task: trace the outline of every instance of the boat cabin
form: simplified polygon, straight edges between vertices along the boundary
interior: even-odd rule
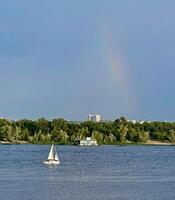
[[[98,145],[96,140],[92,139],[90,138],[92,137],[86,137],[86,139],[84,140],[77,140],[75,144],[81,146],[97,146]]]

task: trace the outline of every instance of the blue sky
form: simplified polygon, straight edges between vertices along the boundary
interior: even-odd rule
[[[30,118],[35,119],[42,117],[50,119],[58,117],[63,117],[68,120],[85,120],[88,114],[101,114],[104,119],[114,119],[125,115],[128,119],[160,120],[175,120],[175,22],[175,15],[174,11],[175,1],[171,0],[149,0],[145,1],[135,0],[54,0],[49,1],[43,0],[32,0],[28,1],[20,0],[0,0],[0,116],[12,119]]]

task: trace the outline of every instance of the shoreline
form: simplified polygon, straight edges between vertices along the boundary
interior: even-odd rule
[[[170,142],[166,142],[151,140],[149,140],[149,141],[145,143],[145,145],[149,145],[160,146],[174,146],[175,144],[175,143]]]
[[[13,145],[16,144],[14,145],[19,144],[29,144],[29,142],[27,141],[23,141],[17,140],[19,141],[0,141],[0,144],[5,145]]]
[[[145,143],[114,143],[104,144],[100,144],[97,146],[106,145],[123,146],[135,146],[133,145],[138,146],[136,145],[145,146],[175,146],[175,143],[164,141],[164,142],[162,141],[150,140]],[[26,141],[22,141],[18,140],[16,141],[0,141],[0,146],[1,144],[4,145],[13,145],[28,144],[32,144],[45,145],[49,145],[53,143],[49,143],[33,142],[33,143]],[[63,144],[55,142],[56,145],[69,145],[78,146],[70,143],[64,144]]]

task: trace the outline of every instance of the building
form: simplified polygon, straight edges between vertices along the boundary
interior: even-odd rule
[[[135,124],[137,123],[141,124],[146,123],[144,122],[150,123],[150,121],[146,121],[142,120],[139,121],[135,120],[127,120],[127,121],[132,123]]]
[[[127,122],[132,122],[130,123],[136,124],[138,122],[135,120],[127,120]]]
[[[101,121],[101,116],[99,115],[88,115],[88,121],[99,122]]]
[[[96,140],[92,139],[90,138],[92,137],[86,137],[86,139],[84,140],[80,140],[76,141],[76,143],[74,144],[81,146],[97,146],[98,145]]]

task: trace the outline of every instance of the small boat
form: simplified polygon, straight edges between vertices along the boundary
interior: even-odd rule
[[[82,146],[97,146],[98,145],[96,140],[95,139],[91,139],[91,137],[86,137],[86,139],[84,140],[79,140],[75,141],[75,145]]]
[[[45,164],[52,165],[58,165],[60,163],[56,149],[57,148],[53,145],[55,144],[52,144],[48,157],[48,159],[42,162]]]

